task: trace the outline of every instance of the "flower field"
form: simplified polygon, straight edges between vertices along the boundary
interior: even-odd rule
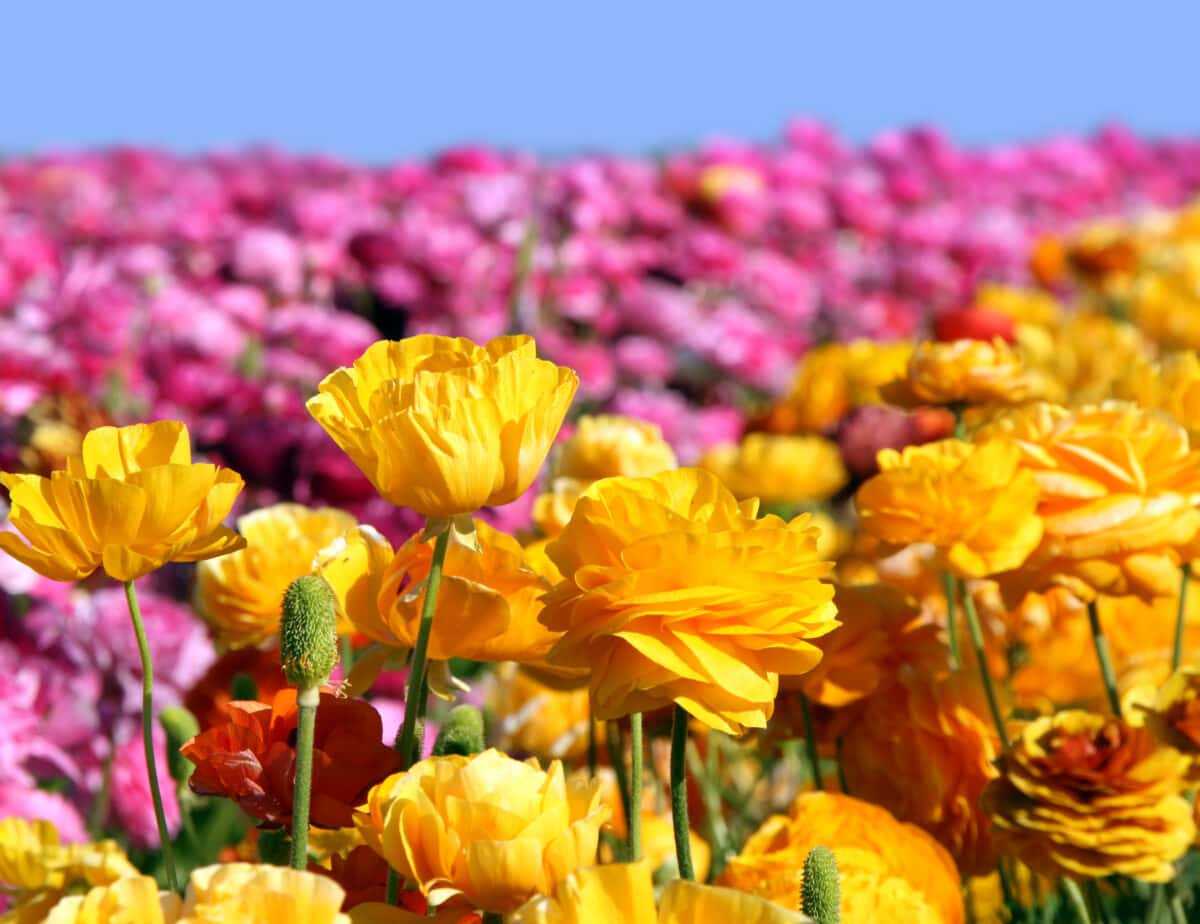
[[[1006,148],[962,148],[934,128],[887,133],[857,148],[815,122],[797,121],[771,146],[724,140],[654,159],[595,155],[551,162],[485,148],[456,148],[425,161],[368,167],[268,150],[184,157],[135,148],[0,160],[0,922],[203,924],[218,922],[564,924],[1142,922],[1200,921],[1200,597],[1190,574],[1200,549],[1200,280],[1200,141],[1148,141],[1120,128]]]

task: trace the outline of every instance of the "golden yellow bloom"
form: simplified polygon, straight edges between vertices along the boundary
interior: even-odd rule
[[[543,759],[575,760],[585,755],[588,743],[589,703],[586,689],[559,690],[546,685],[513,664],[499,666],[493,675],[493,685],[487,701],[488,709],[497,716],[492,725],[498,747],[506,753],[533,756]],[[603,734],[598,726],[597,735]]]
[[[1200,439],[1200,359],[1194,351],[1173,353],[1158,362],[1143,360],[1127,368],[1124,375],[1115,382],[1112,393],[1115,398],[1129,400],[1144,408],[1164,410],[1188,430],[1190,442]]]
[[[1120,874],[1151,882],[1166,882],[1175,876],[1173,862],[1186,851],[1196,835],[1190,805],[1180,794],[1188,759],[1173,749],[1158,744],[1148,731],[1105,716],[1075,709],[1031,721],[998,760],[1000,776],[983,791],[983,808],[992,816],[997,849],[1014,855],[1043,876],[1085,878]]]
[[[1193,505],[1200,489],[1200,453],[1190,451],[1186,431],[1166,415],[1120,402],[1070,409],[1040,403],[1003,414],[981,431],[980,438],[1000,433],[1017,442],[1022,453],[1021,467],[1032,473],[1040,489],[1038,512],[1044,526],[1041,543],[1021,568],[1000,580],[1011,597],[1058,584],[1088,601],[1098,593],[1150,597],[1176,593],[1180,552],[1200,531],[1200,514]]]
[[[274,924],[285,921],[291,924],[350,924],[350,917],[340,912],[345,893],[331,878],[314,873],[265,864],[231,863],[204,867],[192,872],[179,924],[224,924],[235,921],[239,924]]]
[[[118,880],[107,886],[96,886],[85,894],[63,897],[50,911],[44,924],[151,924],[177,924],[183,903],[179,896],[169,892],[160,892],[156,880],[146,876],[137,876]]]
[[[699,460],[699,467],[714,472],[739,500],[756,496],[765,504],[801,504],[828,499],[846,484],[848,477],[838,445],[820,436],[792,436],[754,433],[745,437],[740,445],[724,444],[710,448]]]
[[[980,793],[996,774],[992,764],[998,751],[998,741],[973,672],[940,677],[905,668],[894,681],[878,689],[844,733],[840,758],[848,788],[857,796],[887,808],[897,819],[918,825],[935,837],[949,852],[964,875],[980,874],[995,868],[990,823],[978,806]]]
[[[1039,492],[1034,476],[1020,470],[1022,452],[1012,440],[993,439],[974,443],[948,439],[902,450],[880,450],[878,457],[881,472],[860,486],[855,501],[864,531],[891,545],[926,543],[936,546],[947,568],[962,577],[981,577],[1019,567],[1037,546],[1043,531],[1042,521],[1036,514]]]
[[[903,374],[882,386],[881,395],[889,403],[908,408],[930,405],[1007,405],[1018,404],[1036,397],[1032,381],[1025,371],[1018,355],[1007,343],[998,338],[990,342],[975,340],[958,340],[949,342],[927,341],[917,346]]]
[[[748,840],[737,857],[732,858],[718,882],[794,908],[799,906],[803,861],[813,846],[824,845],[834,852],[840,870],[852,874],[843,881],[843,921],[847,924],[881,921],[901,923],[905,918],[868,916],[893,896],[900,911],[912,910],[916,920],[944,924],[963,924],[965,913],[957,869],[948,853],[928,834],[914,825],[899,822],[885,809],[856,798],[836,793],[808,792],[798,796],[786,815],[770,816]],[[866,894],[853,898],[851,883]],[[920,908],[923,904],[934,910],[934,918]],[[894,884],[893,879],[903,880],[905,887]]]
[[[656,913],[650,863],[643,861],[638,863],[622,863],[577,869],[559,883],[553,893],[533,898],[508,918],[509,924],[654,924],[709,924],[719,921],[744,924],[812,924],[806,916],[743,892],[679,880],[670,881],[663,893],[660,907]]]
[[[0,889],[14,897],[8,915],[19,924],[40,922],[54,905],[70,890],[110,884],[120,879],[139,875],[116,842],[109,840],[92,843],[61,845],[56,828],[48,821],[29,821],[18,818],[0,819]]]
[[[590,483],[601,478],[616,476],[641,477],[675,468],[677,464],[674,452],[662,437],[660,428],[655,424],[617,415],[582,416],[574,433],[552,455],[550,489],[536,498],[533,513],[534,523],[548,536],[556,535],[569,519],[579,496]]]
[[[1115,319],[1106,313],[1093,311],[1079,311],[1070,314],[1060,326],[1051,331],[1036,360],[1031,357],[1028,343],[1022,338],[1023,356],[1039,371],[1059,382],[1067,403],[1074,405],[1099,402],[1111,397],[1114,383],[1125,371],[1151,354],[1152,346],[1143,333],[1132,324]]]
[[[1159,741],[1178,751],[1189,759],[1187,778],[1192,783],[1200,781],[1200,667],[1186,667],[1172,674],[1150,701],[1131,711],[1131,720],[1148,728]]]
[[[1190,241],[1176,244],[1152,267],[1144,267],[1129,286],[1128,301],[1133,320],[1148,337],[1166,349],[1200,349],[1200,277],[1200,242]]]
[[[551,652],[549,661],[571,667],[591,667],[590,684],[594,714],[603,720],[676,703],[709,726],[733,734],[765,726],[773,708],[780,675],[803,674],[818,663],[821,651],[810,641],[837,627],[831,587],[822,582],[830,567],[815,556],[816,533],[801,516],[786,524],[776,516],[756,519],[757,501],[738,502],[713,474],[697,469],[681,469],[642,479],[614,478],[595,482],[582,497],[569,524],[547,550],[565,578],[546,597],[542,620],[549,629],[565,633]]]
[[[356,818],[365,840],[437,907],[457,898],[483,910],[506,914],[536,894],[549,894],[573,869],[595,863],[599,829],[609,815],[601,803],[598,784],[565,779],[561,763],[555,760],[544,772],[535,760],[519,762],[493,749],[472,757],[448,756],[423,760],[405,773],[395,774],[373,788],[363,811]]]
[[[1033,288],[1023,288],[993,283],[983,283],[974,292],[974,304],[980,307],[1000,312],[1013,319],[1018,325],[1025,324],[1047,327],[1054,325],[1062,315],[1062,309],[1058,299],[1041,289]]]
[[[327,508],[313,509],[294,503],[280,503],[248,513],[238,519],[238,531],[248,543],[247,547],[227,556],[201,563],[197,571],[196,606],[220,643],[235,648],[260,644],[278,634],[283,593],[294,579],[310,573],[316,553],[357,524],[352,516],[339,510]]]
[[[578,386],[576,372],[537,358],[534,341],[526,336],[500,337],[481,347],[466,339],[423,335],[399,341],[380,341],[368,348],[352,367],[338,368],[320,383],[319,394],[308,401],[309,412],[363,472],[385,499],[434,519],[469,514],[485,506],[510,503],[530,486],[547,454]]]
[[[80,455],[69,457],[66,468],[46,476],[0,473],[0,482],[11,491],[10,521],[27,541],[12,532],[0,532],[0,548],[45,577],[63,581],[81,580],[100,566],[117,581],[135,580],[171,561],[197,561],[215,557],[245,546],[243,538],[221,524],[243,486],[241,476],[229,469],[191,462],[190,437],[184,424],[171,420],[118,428],[101,426],[85,435]]]
[[[944,918],[922,893],[907,880],[895,874],[880,855],[860,848],[844,847],[836,851],[842,902],[842,924],[942,924]]]

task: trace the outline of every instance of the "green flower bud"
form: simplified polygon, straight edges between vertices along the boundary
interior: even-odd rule
[[[181,784],[186,782],[194,770],[194,765],[180,753],[181,747],[200,732],[197,721],[190,711],[181,706],[171,706],[162,710],[159,715],[159,720],[166,734],[167,740],[167,756],[170,775],[174,781]]]
[[[257,846],[260,861],[267,864],[285,866],[289,864],[291,845],[291,838],[287,830],[283,828],[275,829],[264,829],[259,830]]]
[[[484,724],[482,715],[478,709],[469,705],[460,705],[451,709],[440,730],[433,749],[433,756],[453,754],[468,756],[480,753],[484,750]]]
[[[802,885],[802,911],[818,924],[840,924],[841,918],[840,910],[841,904],[839,879],[835,855],[829,848],[818,845],[809,852],[804,863]]]
[[[236,701],[255,701],[258,697],[258,690],[256,682],[250,674],[243,672],[239,672],[233,677],[231,687],[232,698]]]
[[[280,629],[282,665],[288,681],[301,690],[315,689],[328,680],[339,656],[334,593],[327,582],[319,576],[307,575],[298,578],[291,583],[284,596]]]

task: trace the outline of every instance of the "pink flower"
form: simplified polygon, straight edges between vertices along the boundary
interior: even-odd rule
[[[63,843],[82,843],[89,839],[83,820],[77,808],[63,796],[14,781],[0,779],[0,819],[12,817],[30,820],[47,820],[55,826]]]
[[[112,824],[127,835],[136,847],[153,847],[159,842],[143,742],[141,733],[131,734],[117,746],[112,767],[110,789]],[[166,753],[166,736],[156,722],[153,736],[158,779],[168,828],[172,834],[178,831],[181,822],[180,809],[174,781],[170,778]]]

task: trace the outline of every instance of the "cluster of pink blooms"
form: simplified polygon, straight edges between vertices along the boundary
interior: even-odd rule
[[[738,438],[749,399],[783,390],[799,357],[823,339],[913,337],[939,312],[964,307],[980,281],[1026,282],[1030,249],[1036,238],[1098,216],[1180,205],[1200,190],[1200,141],[1146,141],[1119,128],[1025,145],[964,150],[935,129],[889,132],[857,148],[812,121],[795,121],[772,146],[722,140],[662,159],[588,155],[555,162],[478,147],[450,150],[430,160],[372,167],[266,151],[186,157],[139,149],[34,156],[0,161],[0,468],[13,469],[28,421],[52,402],[74,401],[113,420],[185,419],[201,452],[242,472],[253,506],[281,499],[337,505],[401,538],[417,524],[383,502],[303,409],[323,373],[352,361],[374,340],[428,331],[486,340],[516,328],[534,334],[543,355],[581,372],[581,406],[654,420],[686,463],[708,445]],[[71,591],[0,564],[0,813],[52,817],[67,838],[84,835],[79,809],[109,772],[112,814],[135,840],[153,841],[140,740],[135,733],[140,675],[120,591]],[[204,632],[170,585],[141,596],[157,662],[172,665],[157,684],[160,705],[177,700],[215,657]],[[528,518],[528,502],[494,514],[509,528]],[[76,792],[54,792],[37,785],[56,776],[74,781]]]

